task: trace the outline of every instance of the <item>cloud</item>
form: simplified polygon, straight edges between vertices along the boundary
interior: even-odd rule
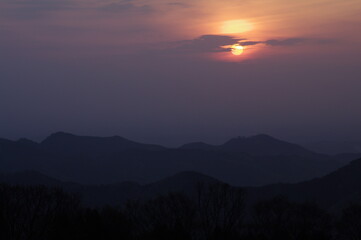
[[[264,44],[268,46],[292,46],[304,44],[328,44],[334,42],[334,40],[330,39],[319,39],[301,38],[288,38],[284,39],[271,39],[264,41],[240,41],[239,44],[243,46],[252,46],[260,44]]]
[[[274,39],[268,40],[264,42],[266,45],[273,46],[290,46],[297,45],[302,43],[311,42],[311,39],[301,38],[287,38],[289,39],[284,39],[280,40]]]
[[[3,0],[3,3],[21,8],[26,8],[32,10],[37,9],[50,10],[54,10],[63,9],[68,7],[71,5],[75,5],[75,1],[65,0]]]
[[[65,10],[76,9],[78,5],[75,1],[67,0],[3,0],[3,5],[1,10],[0,8],[0,14],[4,17],[18,19],[31,19],[40,17],[47,13],[56,11]]]
[[[232,37],[233,36],[219,35],[203,35],[199,37],[191,40],[186,40],[180,41],[175,43],[176,47],[172,46],[172,50],[178,52],[206,53],[215,52],[227,52],[231,50],[231,46],[235,44],[239,44],[243,46],[252,46],[260,44],[264,44],[268,46],[291,46],[299,44],[306,42],[310,42],[310,39],[298,38],[292,38],[277,40],[279,39],[272,39],[264,41],[253,41],[245,39]]]
[[[237,44],[241,39],[235,38],[230,36],[218,35],[203,35],[195,39],[179,41],[180,42],[176,42],[177,47],[173,48],[173,50],[185,52],[195,52],[199,53],[214,52],[220,52],[229,51],[226,49],[221,46]]]
[[[271,47],[286,47],[304,44],[326,44],[332,42],[331,40],[321,39],[297,38],[275,39],[271,39],[263,41],[256,41],[250,40],[243,38],[236,38],[231,36],[221,35],[203,35],[199,37],[191,40],[185,40],[171,43],[166,51],[174,53],[177,52],[188,53],[186,52],[197,53],[227,52],[231,50],[231,45],[238,44],[244,46],[253,46],[261,44]]]
[[[243,46],[251,46],[263,43],[265,42],[259,41],[243,41],[238,43]]]
[[[130,0],[124,0],[126,1],[119,2],[115,2],[108,4],[102,6],[97,9],[100,10],[108,12],[119,13],[131,12],[148,13],[152,12],[154,10],[148,5],[137,6],[133,4],[132,4]]]
[[[11,19],[34,19],[43,17],[44,15],[59,11],[76,10],[76,11],[89,10],[96,10],[105,12],[110,13],[138,13],[143,14],[147,13],[152,12],[152,8],[148,5],[141,5],[139,6],[132,3],[132,0],[120,0],[116,2],[108,2],[104,3],[104,1],[100,0],[91,1],[87,2],[83,2],[72,0],[1,0],[3,5],[0,9],[0,16]]]
[[[167,4],[170,6],[174,6],[183,8],[187,8],[191,7],[191,5],[186,3],[178,2],[172,2]]]
[[[313,42],[309,39],[303,38],[289,38],[287,39],[272,39],[264,41],[243,41],[239,42],[240,45],[245,46],[252,46],[260,44],[264,44],[268,46],[291,46],[300,44],[308,42]]]

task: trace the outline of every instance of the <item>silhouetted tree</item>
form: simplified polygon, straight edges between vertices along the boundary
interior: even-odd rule
[[[126,217],[120,210],[107,206],[100,211],[100,214],[104,228],[105,234],[105,239],[110,240],[117,240],[121,239],[124,240],[131,239],[131,232],[134,231],[130,223]]]
[[[1,185],[0,187],[1,205],[0,209],[1,218],[0,222],[3,222],[1,234],[5,237],[4,239],[25,239],[30,240],[34,239],[38,240],[43,239],[47,239],[47,235],[57,215],[63,212],[70,212],[76,210],[79,205],[79,201],[77,197],[73,195],[64,193],[61,189],[53,188],[47,188],[43,186],[30,187]]]
[[[165,196],[160,196],[143,204],[136,201],[128,202],[126,212],[134,226],[138,231],[137,235],[143,239],[177,239],[182,240],[191,239],[192,232],[194,225],[195,209],[195,205],[189,198],[184,195],[175,193],[171,193]]]
[[[352,204],[344,209],[337,225],[339,236],[338,234],[339,239],[346,240],[361,240],[361,205],[357,204]]]
[[[321,209],[316,205],[307,203],[301,204],[289,202],[285,197],[277,197],[273,199],[259,202],[254,206],[253,216],[254,224],[250,226],[250,234],[254,239],[271,240],[293,239],[298,240],[313,240],[331,239],[331,216]]]
[[[233,239],[239,232],[241,230],[244,213],[244,205],[245,193],[242,189],[229,186],[228,184],[223,184],[219,183],[215,184],[209,184],[199,183],[197,187],[197,208],[199,215],[199,220],[203,234],[206,239]]]
[[[344,209],[341,215],[336,223],[331,215],[315,204],[291,202],[282,196],[256,203],[251,210],[248,218],[244,219],[245,211],[244,201],[246,193],[241,189],[232,187],[226,184],[205,184],[200,183],[197,187],[197,194],[188,196],[177,193],[171,193],[146,201],[129,201],[123,209],[117,209],[109,206],[101,209],[81,207],[78,196],[66,193],[59,189],[40,186],[30,187],[0,184],[0,239],[9,240],[135,240],[229,240],[333,240],[361,240],[361,205],[354,204]]]

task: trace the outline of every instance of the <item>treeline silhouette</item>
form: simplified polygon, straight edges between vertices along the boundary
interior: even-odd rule
[[[189,196],[179,193],[170,193],[147,201],[135,200],[129,201],[126,205],[118,208],[107,206],[100,209],[85,208],[81,204],[80,197],[75,194],[67,193],[60,189],[41,186],[26,186],[0,185],[0,239],[9,240],[80,240],[84,239],[125,240],[171,240],[231,240],[235,239],[258,240],[280,240],[284,239],[305,240],[356,240],[361,239],[361,205],[352,205],[346,208],[339,214],[330,214],[315,204],[290,202],[286,198],[278,197],[268,200],[261,201],[250,207],[245,206],[246,193],[242,189],[219,183],[215,184],[198,183],[195,196]]]

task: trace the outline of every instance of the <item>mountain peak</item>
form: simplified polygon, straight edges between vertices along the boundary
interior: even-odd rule
[[[60,132],[56,132],[50,135],[50,137],[74,137],[75,135],[70,133],[59,131]]]
[[[244,152],[253,155],[300,155],[311,154],[312,152],[300,146],[284,141],[280,140],[268,135],[264,134],[259,134],[254,136],[246,137],[240,137],[234,138],[221,145],[220,149],[231,152]]]
[[[57,140],[62,139],[67,139],[71,138],[76,137],[76,135],[64,132],[59,131],[59,132],[52,133],[52,134],[45,138],[42,142],[43,143],[49,141],[51,141],[55,139]]]
[[[79,136],[68,133],[62,132],[58,132],[53,134],[52,134],[44,140],[41,144],[43,147],[53,152],[69,155],[75,154],[80,155],[97,156],[105,154],[112,154],[120,152],[129,149],[156,150],[164,149],[162,147],[157,145],[147,144],[138,143],[124,138],[119,136],[105,137],[83,136]]]
[[[315,155],[317,154],[298,145],[281,140],[278,139],[266,134],[258,134],[253,136],[245,137],[238,136],[240,137],[233,138],[221,145],[212,145],[201,142],[195,142],[183,145],[179,149],[195,149],[209,151],[218,151],[238,153],[243,153],[256,156],[288,156],[295,155],[306,156]]]
[[[123,141],[127,141],[131,142],[131,141],[122,137],[118,136],[105,137],[87,136],[81,136],[65,132],[60,131],[52,134],[43,140],[43,143],[49,141],[58,140],[62,141],[63,140],[69,141],[68,140],[82,139],[83,140],[87,139],[98,140],[108,140],[112,141],[112,140],[116,141],[119,140]]]

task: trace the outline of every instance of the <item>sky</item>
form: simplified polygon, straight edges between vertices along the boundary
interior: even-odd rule
[[[0,137],[14,139],[24,137],[39,141],[54,132],[64,131],[82,135],[113,136],[118,135],[138,141],[176,146],[186,142],[199,141],[218,144],[232,137],[266,133],[289,141],[348,140],[361,140],[361,0],[308,0],[300,1],[278,0],[183,0],[0,0]]]

